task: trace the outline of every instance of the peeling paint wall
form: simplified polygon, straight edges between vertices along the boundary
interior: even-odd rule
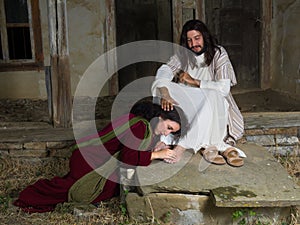
[[[273,11],[272,34],[271,71],[272,89],[280,91],[288,94],[299,99],[300,95],[300,29],[299,31],[300,23],[299,17],[300,15],[300,0],[273,0]]]
[[[93,0],[86,1],[78,0],[68,0],[67,3],[68,23],[70,64],[72,93],[74,93],[79,82],[87,68],[101,55],[105,52],[105,29],[106,31],[105,22],[106,18],[105,5],[105,1]],[[86,88],[87,90],[97,88],[97,83],[92,81],[87,83]],[[107,93],[107,88],[101,92]]]

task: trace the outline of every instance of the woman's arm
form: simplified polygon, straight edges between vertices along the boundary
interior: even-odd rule
[[[133,125],[129,131],[122,137],[121,143],[122,143],[121,147],[121,151],[120,158],[123,163],[134,166],[148,166],[151,162],[152,160],[157,159],[171,159],[175,156],[175,152],[169,149],[164,149],[154,152],[149,151],[151,150],[143,149],[139,149],[139,147],[142,142],[143,141],[146,130],[146,125],[142,122],[138,122],[137,124]]]

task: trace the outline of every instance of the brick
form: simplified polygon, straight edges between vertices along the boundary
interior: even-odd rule
[[[29,143],[24,143],[23,146],[24,149],[41,150],[46,150],[46,142],[27,142]]]

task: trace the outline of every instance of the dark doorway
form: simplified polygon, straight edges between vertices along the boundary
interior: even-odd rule
[[[206,1],[206,17],[208,27],[217,38],[220,45],[224,46],[228,53],[234,67],[238,81],[237,89],[251,89],[260,87],[259,62],[259,43],[261,32],[261,22],[260,17],[261,13],[259,0],[254,0],[250,1],[246,0],[216,0],[212,1]]]
[[[172,15],[171,0],[115,0],[116,10],[116,36],[117,46],[136,41],[145,40],[160,40],[172,42]],[[119,90],[131,82],[139,78],[147,76],[154,76],[159,65],[157,62],[142,62],[133,64],[119,70],[118,72]]]

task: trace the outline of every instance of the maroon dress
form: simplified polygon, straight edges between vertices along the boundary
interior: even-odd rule
[[[144,137],[147,127],[143,121],[139,121],[117,137],[110,140],[103,144],[105,148],[110,154],[105,155],[97,146],[88,146],[77,149],[73,152],[69,162],[70,172],[63,177],[55,177],[50,180],[46,179],[42,179],[24,189],[19,195],[18,199],[13,204],[19,207],[24,211],[31,213],[36,212],[42,212],[53,211],[58,203],[68,202],[68,192],[71,186],[79,179],[107,161],[110,156],[119,151],[120,151],[119,160],[130,166],[148,166],[151,162],[151,151],[141,151],[137,150]],[[109,199],[119,194],[119,185],[117,181],[119,180],[119,174],[117,170],[112,173],[106,182],[102,192],[92,203],[96,203],[105,200]],[[101,136],[111,131],[120,124],[124,123],[124,119],[131,118],[135,116],[131,114],[130,115],[124,116],[114,121],[114,125],[111,123],[98,133],[97,136]],[[92,138],[92,136],[83,139],[87,139]],[[134,133],[134,139],[132,136]]]

